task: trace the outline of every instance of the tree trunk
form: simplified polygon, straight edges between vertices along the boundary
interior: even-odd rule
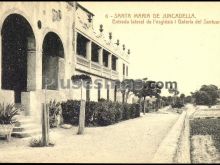
[[[122,96],[122,103],[125,103],[125,93],[123,93]]]
[[[149,107],[148,101],[147,99],[146,103],[145,107],[146,106],[145,108],[147,108],[147,112],[146,110],[147,114],[149,112],[149,108],[148,105]]]
[[[125,96],[126,96],[125,99],[125,103],[127,103],[129,93],[126,93]]]
[[[175,96],[173,96],[172,99],[172,103],[174,106],[175,102]]]
[[[146,105],[145,100],[145,96],[144,99],[144,105],[143,112],[145,116],[145,106],[146,108],[145,103]]]
[[[142,112],[142,108],[141,99],[140,97],[139,100],[140,112]]]
[[[160,107],[160,100],[158,99],[156,103],[156,111],[158,111]]]

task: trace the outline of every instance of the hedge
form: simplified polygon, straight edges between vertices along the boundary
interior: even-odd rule
[[[91,101],[87,101],[86,104],[85,125],[88,126],[105,126],[113,124],[121,121],[130,119],[135,118],[140,116],[140,108],[138,103],[129,104],[125,103],[121,103],[108,101],[97,102]],[[65,123],[74,125],[78,125],[79,121],[80,101],[78,100],[68,100],[65,102],[61,102],[63,121]]]

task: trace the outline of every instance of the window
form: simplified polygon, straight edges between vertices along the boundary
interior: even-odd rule
[[[126,76],[128,76],[128,66],[126,66]]]
[[[108,57],[110,53],[108,51],[104,50],[103,51],[103,65],[106,67],[108,67]]]
[[[117,57],[113,55],[112,56],[112,70],[116,70],[115,71],[117,70],[116,65],[117,61]]]
[[[94,43],[92,43],[92,52],[91,59],[93,62],[97,62],[98,64],[99,60],[99,52],[101,48],[97,45]]]
[[[89,40],[85,37],[82,35],[78,33],[77,34],[77,54],[81,56],[86,57],[86,47],[87,43]]]
[[[125,75],[125,64],[123,64],[123,75]]]

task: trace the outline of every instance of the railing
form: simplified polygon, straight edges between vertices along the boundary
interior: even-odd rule
[[[114,79],[114,78],[117,79],[119,78],[119,73],[117,71],[113,70],[112,71],[111,77]]]
[[[108,78],[112,77],[114,79],[119,77],[119,75],[118,71],[112,70],[109,68],[105,66],[101,66],[99,63],[91,61],[85,58],[80,56],[81,55],[77,55],[76,58],[77,65],[78,65],[80,69],[80,66],[82,66],[86,67],[85,70],[87,67],[88,71],[89,72],[90,72],[94,74],[98,74],[98,73],[103,75],[104,77],[108,77]],[[91,66],[91,71],[90,69]],[[83,69],[82,67],[81,69]]]
[[[89,60],[85,59],[87,58],[81,57],[78,55],[77,56],[77,64],[83,65],[84,66],[89,67]]]
[[[112,74],[116,76],[118,76],[119,75],[118,71],[112,70]]]
[[[104,66],[103,67],[103,72],[110,74],[111,72],[112,71],[108,68]]]
[[[101,64],[100,66],[99,64],[95,62],[91,62],[91,68],[96,70],[100,71],[102,67],[101,68]]]

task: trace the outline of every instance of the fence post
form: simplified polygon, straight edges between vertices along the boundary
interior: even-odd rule
[[[80,109],[79,119],[79,123],[78,134],[83,134],[85,125],[85,100],[81,100]]]
[[[43,103],[42,106],[43,107],[42,110],[42,140],[43,146],[48,146],[49,144],[49,113],[47,105]]]

